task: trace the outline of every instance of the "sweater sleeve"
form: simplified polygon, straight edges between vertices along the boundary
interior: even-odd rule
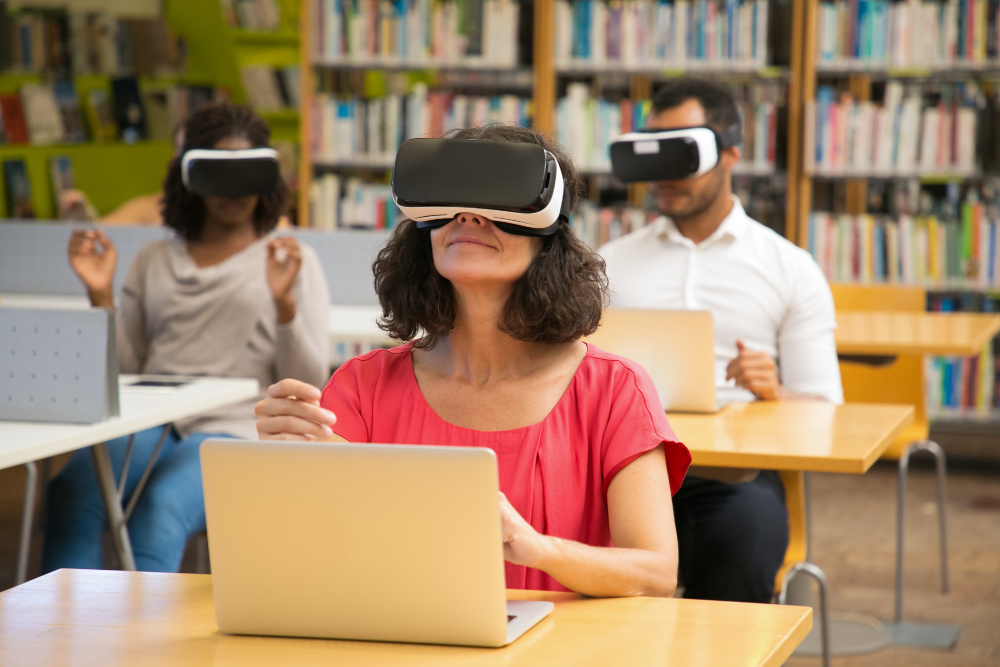
[[[322,269],[313,249],[301,244],[302,265],[293,290],[296,301],[296,314],[290,322],[278,325],[275,353],[275,372],[278,379],[293,378],[321,388],[329,376],[328,356],[329,350],[329,292]]]
[[[136,256],[127,273],[116,311],[116,340],[120,373],[141,373],[146,362],[148,347],[148,339],[145,318],[145,270],[149,264],[150,246],[144,246]]]

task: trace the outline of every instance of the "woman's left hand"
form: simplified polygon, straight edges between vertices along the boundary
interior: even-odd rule
[[[549,543],[549,538],[540,534],[525,520],[521,516],[501,491],[499,495],[504,559],[516,565],[538,568],[543,560]]]
[[[301,249],[293,237],[284,236],[269,240],[267,247],[267,278],[278,312],[278,322],[285,325],[295,317],[296,305],[292,290],[302,262]]]

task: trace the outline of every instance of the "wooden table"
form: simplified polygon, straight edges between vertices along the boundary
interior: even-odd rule
[[[977,313],[905,312],[874,311],[837,311],[836,343],[838,353],[858,355],[932,355],[975,356],[1000,330],[1000,315]]]
[[[111,667],[117,665],[354,665],[571,665],[770,666],[780,666],[811,628],[812,611],[802,607],[648,598],[583,599],[574,594],[508,591],[510,599],[546,599],[555,602],[555,612],[510,646],[496,649],[222,635],[216,626],[210,576],[109,571],[59,570],[0,594],[0,663],[6,667],[62,665]]]
[[[866,472],[914,418],[915,408],[909,405],[855,403],[838,406],[822,401],[760,401],[751,403],[734,403],[713,415],[669,413],[668,418],[677,436],[691,451],[693,465],[778,470],[785,488],[789,523],[789,543],[784,563],[778,575],[779,582],[791,566],[809,559],[808,502],[805,472],[832,472],[862,474]],[[876,620],[870,619],[860,626],[866,634],[871,627],[874,637],[866,640],[872,644],[886,645],[890,636]],[[808,589],[797,586],[789,598],[805,605],[808,599]],[[815,631],[802,649],[816,655],[819,644]],[[837,639],[850,624],[834,618],[833,637]]]
[[[758,401],[750,403],[733,403],[715,414],[694,414],[668,413],[669,422],[680,439],[691,451],[694,465],[802,472],[806,471],[852,473],[865,473],[898,435],[913,420],[914,406],[858,403],[837,406],[821,401]]]

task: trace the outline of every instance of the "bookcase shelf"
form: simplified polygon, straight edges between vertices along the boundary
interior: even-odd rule
[[[299,34],[293,30],[273,31],[252,30],[237,28],[228,28],[227,32],[230,40],[237,45],[246,46],[284,46],[297,47],[299,43]]]
[[[982,178],[985,174],[980,170],[924,171],[920,169],[904,170],[879,170],[835,169],[829,170],[818,169],[805,171],[807,176],[818,179],[910,179],[914,178],[925,183],[943,183]]]
[[[830,61],[818,61],[816,68],[817,75],[846,75],[858,73],[878,74],[893,78],[917,78],[928,77],[934,74],[949,73],[968,75],[994,74],[1000,72],[1000,58],[982,62],[956,61],[948,63],[912,64],[900,65],[856,59],[846,59]]]
[[[560,75],[616,73],[672,78],[688,75],[752,75],[762,78],[780,78],[790,76],[790,69],[781,67],[765,66],[752,62],[742,63],[727,61],[696,61],[649,63],[627,67],[617,63],[597,64],[589,61],[556,63],[555,72]]]
[[[739,162],[734,168],[732,174],[735,177],[764,177],[769,178],[781,175],[783,172],[772,165],[763,164],[765,165],[743,162]],[[589,176],[611,176],[611,170],[591,167],[585,165],[580,167],[579,171],[584,175]]]
[[[378,69],[407,71],[412,70],[468,71],[481,72],[507,72],[530,73],[531,69],[519,69],[471,61],[463,62],[454,62],[430,59],[404,60],[397,58],[381,58],[363,59],[359,58],[341,59],[333,59],[312,57],[312,66],[331,69]]]

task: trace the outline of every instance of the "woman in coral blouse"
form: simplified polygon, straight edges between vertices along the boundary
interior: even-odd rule
[[[590,596],[673,595],[678,559],[671,496],[680,486],[691,456],[671,430],[649,376],[639,365],[579,341],[597,328],[608,293],[603,261],[563,223],[555,234],[544,238],[506,233],[480,215],[462,213],[437,230],[418,229],[412,221],[401,222],[374,262],[375,285],[383,311],[381,327],[405,345],[356,357],[338,368],[323,391],[293,379],[274,384],[256,408],[260,438],[486,447],[497,453],[507,588],[573,590]],[[540,144],[558,159],[572,204],[576,204],[582,185],[574,166],[559,148],[531,130],[499,125],[458,132],[455,138]]]

